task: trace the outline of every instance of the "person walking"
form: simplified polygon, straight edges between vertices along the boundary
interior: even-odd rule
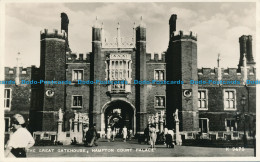
[[[25,121],[22,115],[18,114],[16,114],[12,117],[11,121],[14,132],[10,137],[9,141],[7,143],[5,151],[5,157],[12,157],[25,158],[26,156],[26,151],[30,148],[35,144],[35,142],[31,134],[25,127]]]
[[[112,133],[111,127],[112,126],[108,125],[107,132],[107,138],[108,142],[110,142],[111,136],[111,131]]]
[[[171,131],[167,132],[167,134],[165,135],[165,139],[166,147],[169,148],[174,148],[173,139]]]
[[[133,132],[131,128],[129,131],[129,137],[128,137],[130,141],[132,138],[132,134]]]
[[[97,137],[96,124],[93,124],[93,127],[90,129],[88,131],[86,135],[87,142],[88,144],[86,145],[92,147],[93,145],[98,146],[97,142],[96,144]]]
[[[168,130],[168,134],[170,134],[172,138],[172,144],[174,141],[174,130],[170,129]]]
[[[149,132],[149,125],[147,125],[147,126],[144,130],[144,140],[145,144],[149,144],[150,139]]]
[[[116,134],[116,128],[114,126],[112,133],[112,141],[114,141]]]
[[[149,131],[150,131],[150,140],[151,148],[155,148],[155,144],[157,137],[155,125],[152,124]]]
[[[84,125],[83,129],[84,127],[83,132],[83,136],[85,139],[86,135],[86,134],[89,129],[90,128],[86,125]]]
[[[127,134],[127,129],[125,125],[122,131],[123,137],[124,142],[126,142]]]

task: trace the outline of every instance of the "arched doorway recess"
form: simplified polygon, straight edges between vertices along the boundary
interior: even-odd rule
[[[130,102],[123,100],[112,100],[114,101],[110,101],[105,104],[104,105],[101,110],[101,134],[105,134],[106,130],[109,124],[110,125],[118,129],[119,129],[120,132],[124,125],[125,126],[129,129],[132,129],[134,135],[136,132],[136,112],[135,108]]]

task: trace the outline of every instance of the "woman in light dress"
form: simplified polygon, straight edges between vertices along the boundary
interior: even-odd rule
[[[107,129],[107,136],[108,142],[110,142],[112,130],[110,124]]]
[[[125,125],[122,131],[123,137],[124,142],[126,142],[127,134],[127,129]]]
[[[22,115],[18,114],[16,114],[12,117],[11,121],[13,129],[14,127],[14,132],[10,137],[9,141],[7,143],[5,151],[5,157],[10,157],[25,158],[27,150],[33,146],[35,142],[31,134],[25,127],[25,121]]]
[[[155,125],[151,125],[150,130],[149,128],[150,134],[150,140],[151,148],[154,148],[155,146],[155,144],[157,137]]]

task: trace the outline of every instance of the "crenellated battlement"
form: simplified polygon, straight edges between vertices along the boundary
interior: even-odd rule
[[[240,72],[239,73],[237,68],[220,68],[221,72],[221,77],[222,79],[231,80],[238,80],[242,81],[243,79],[244,72],[242,68],[241,73]],[[198,71],[198,75],[199,79],[205,80],[206,79],[217,79],[219,76],[219,68],[199,68]],[[254,79],[256,76],[256,69],[254,68],[248,67],[247,69],[247,73],[248,79]]]
[[[147,53],[146,56],[146,60],[147,62],[151,62],[158,63],[156,62],[161,63],[165,63],[165,52],[161,52],[163,53]]]
[[[218,69],[216,68],[200,68],[202,69],[198,69],[198,75],[216,75],[218,73]]]
[[[68,52],[67,51],[66,56],[67,63],[77,63],[90,62],[90,53],[86,53],[85,56],[83,53],[79,53],[79,54],[74,52],[70,53]]]
[[[5,75],[16,75],[18,72],[17,67],[5,67]],[[25,75],[30,75],[31,71],[32,68],[30,67],[19,67],[19,74],[22,75],[20,74]],[[34,67],[36,66],[31,66]]]
[[[41,40],[47,38],[53,38],[64,39],[64,41],[67,37],[67,35],[65,31],[63,30],[62,29],[59,33],[59,30],[55,29],[52,30],[54,31],[49,31],[48,29],[44,29],[44,30],[40,32],[41,38]]]
[[[193,31],[186,32],[182,32],[184,31],[180,30],[177,35],[177,33],[175,34],[174,32],[173,39],[173,40],[186,39],[191,39],[197,41],[197,34],[192,32]]]

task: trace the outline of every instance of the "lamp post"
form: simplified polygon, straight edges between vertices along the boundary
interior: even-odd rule
[[[246,131],[246,127],[245,122],[246,124],[245,117],[245,109],[246,99],[245,95],[242,95],[241,102],[242,107],[243,105],[243,117],[244,131],[243,141],[244,143],[244,147],[248,146],[247,145]]]

